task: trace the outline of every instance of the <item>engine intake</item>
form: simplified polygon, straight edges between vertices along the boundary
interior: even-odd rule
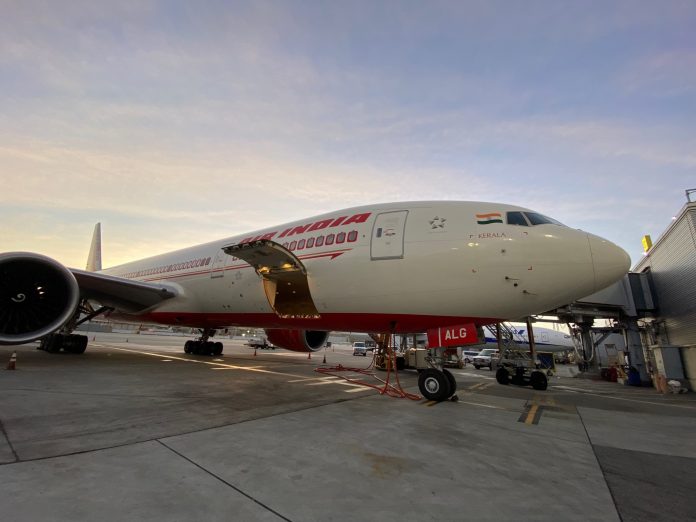
[[[21,344],[30,342],[54,332],[62,327],[74,314],[78,307],[80,295],[78,284],[73,274],[65,267],[51,258],[38,254],[22,252],[0,254],[0,344]]]
[[[290,330],[270,329],[265,331],[269,342],[278,347],[300,352],[314,352],[320,350],[324,345],[330,332],[324,331],[296,330]]]

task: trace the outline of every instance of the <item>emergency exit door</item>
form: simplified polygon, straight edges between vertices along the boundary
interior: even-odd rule
[[[373,226],[371,241],[371,260],[392,259],[399,259],[404,257],[404,243],[405,227],[408,211],[404,210],[378,214]]]

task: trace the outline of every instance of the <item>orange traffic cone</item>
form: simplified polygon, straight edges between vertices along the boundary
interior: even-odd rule
[[[11,356],[6,369],[9,370],[15,370],[16,368],[16,352],[17,351],[13,352]]]
[[[322,364],[326,364],[326,354],[324,353]]]

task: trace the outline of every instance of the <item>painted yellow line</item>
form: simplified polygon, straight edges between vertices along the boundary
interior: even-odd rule
[[[192,363],[201,364],[218,367],[221,369],[233,369],[268,374],[285,376],[297,378],[302,378],[305,377],[300,375],[261,369],[257,367],[249,367],[226,364],[215,362],[184,358],[185,357],[174,357],[170,355],[165,355],[137,350],[133,350],[129,349],[110,346],[109,348],[111,349],[134,353],[136,354],[169,359],[174,360]]]
[[[435,406],[433,405],[437,404],[437,401],[425,401],[427,402],[423,403],[425,406],[430,407]]]
[[[531,425],[532,424],[537,411],[539,407],[539,406],[535,404],[530,407],[529,411],[525,420],[525,424]]]

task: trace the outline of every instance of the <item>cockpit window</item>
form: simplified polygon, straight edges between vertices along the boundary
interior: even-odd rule
[[[510,225],[529,226],[522,213],[517,211],[513,212],[507,212],[507,224]]]
[[[531,212],[525,212],[524,214],[532,225],[552,224],[555,225],[564,226],[563,224],[553,219],[543,215],[537,213]]]

